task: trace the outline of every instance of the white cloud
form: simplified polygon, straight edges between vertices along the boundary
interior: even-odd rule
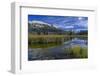
[[[82,17],[78,17],[78,20],[82,20],[83,18]]]
[[[65,26],[65,28],[74,28],[74,26]]]

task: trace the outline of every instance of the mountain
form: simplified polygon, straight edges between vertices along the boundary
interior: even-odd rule
[[[29,33],[38,34],[64,34],[66,32],[64,31],[59,28],[58,28],[51,24],[45,23],[47,22],[37,21],[29,21],[28,24],[28,31]]]
[[[43,25],[47,25],[50,26],[50,24],[40,21],[34,21],[36,20],[32,21],[29,21],[29,24],[33,24],[33,25],[35,24],[39,24],[40,25],[40,23],[43,27]],[[37,27],[38,27],[38,26],[37,25]],[[41,27],[42,26],[40,26],[40,27]]]
[[[80,31],[87,30],[87,27],[79,25],[67,25],[63,27],[57,27],[65,31],[76,31],[74,32]]]

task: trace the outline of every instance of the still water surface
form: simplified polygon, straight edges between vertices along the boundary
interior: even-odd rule
[[[36,60],[46,60],[59,59],[68,59],[71,57],[68,55],[66,55],[65,50],[66,49],[70,47],[76,46],[77,45],[81,47],[87,47],[85,48],[89,47],[87,45],[87,40],[80,39],[76,38],[75,38],[71,40],[63,43],[64,44],[58,44],[60,45],[56,44],[48,44],[42,45],[42,49],[41,47],[39,48],[29,48],[28,51],[28,59],[29,61]],[[46,47],[48,48],[45,48]]]

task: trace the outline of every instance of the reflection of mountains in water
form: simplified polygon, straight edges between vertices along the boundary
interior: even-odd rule
[[[64,42],[65,45],[72,45],[70,46],[78,45],[82,47],[87,47],[88,41],[86,40],[75,38],[70,41]]]

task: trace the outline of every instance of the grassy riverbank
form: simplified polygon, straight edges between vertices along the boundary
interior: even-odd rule
[[[78,38],[85,39],[88,37],[85,35],[69,35],[71,36],[67,35],[35,35],[29,34],[28,37],[28,44],[29,48],[46,48],[60,45],[67,41],[68,41],[76,37]]]

